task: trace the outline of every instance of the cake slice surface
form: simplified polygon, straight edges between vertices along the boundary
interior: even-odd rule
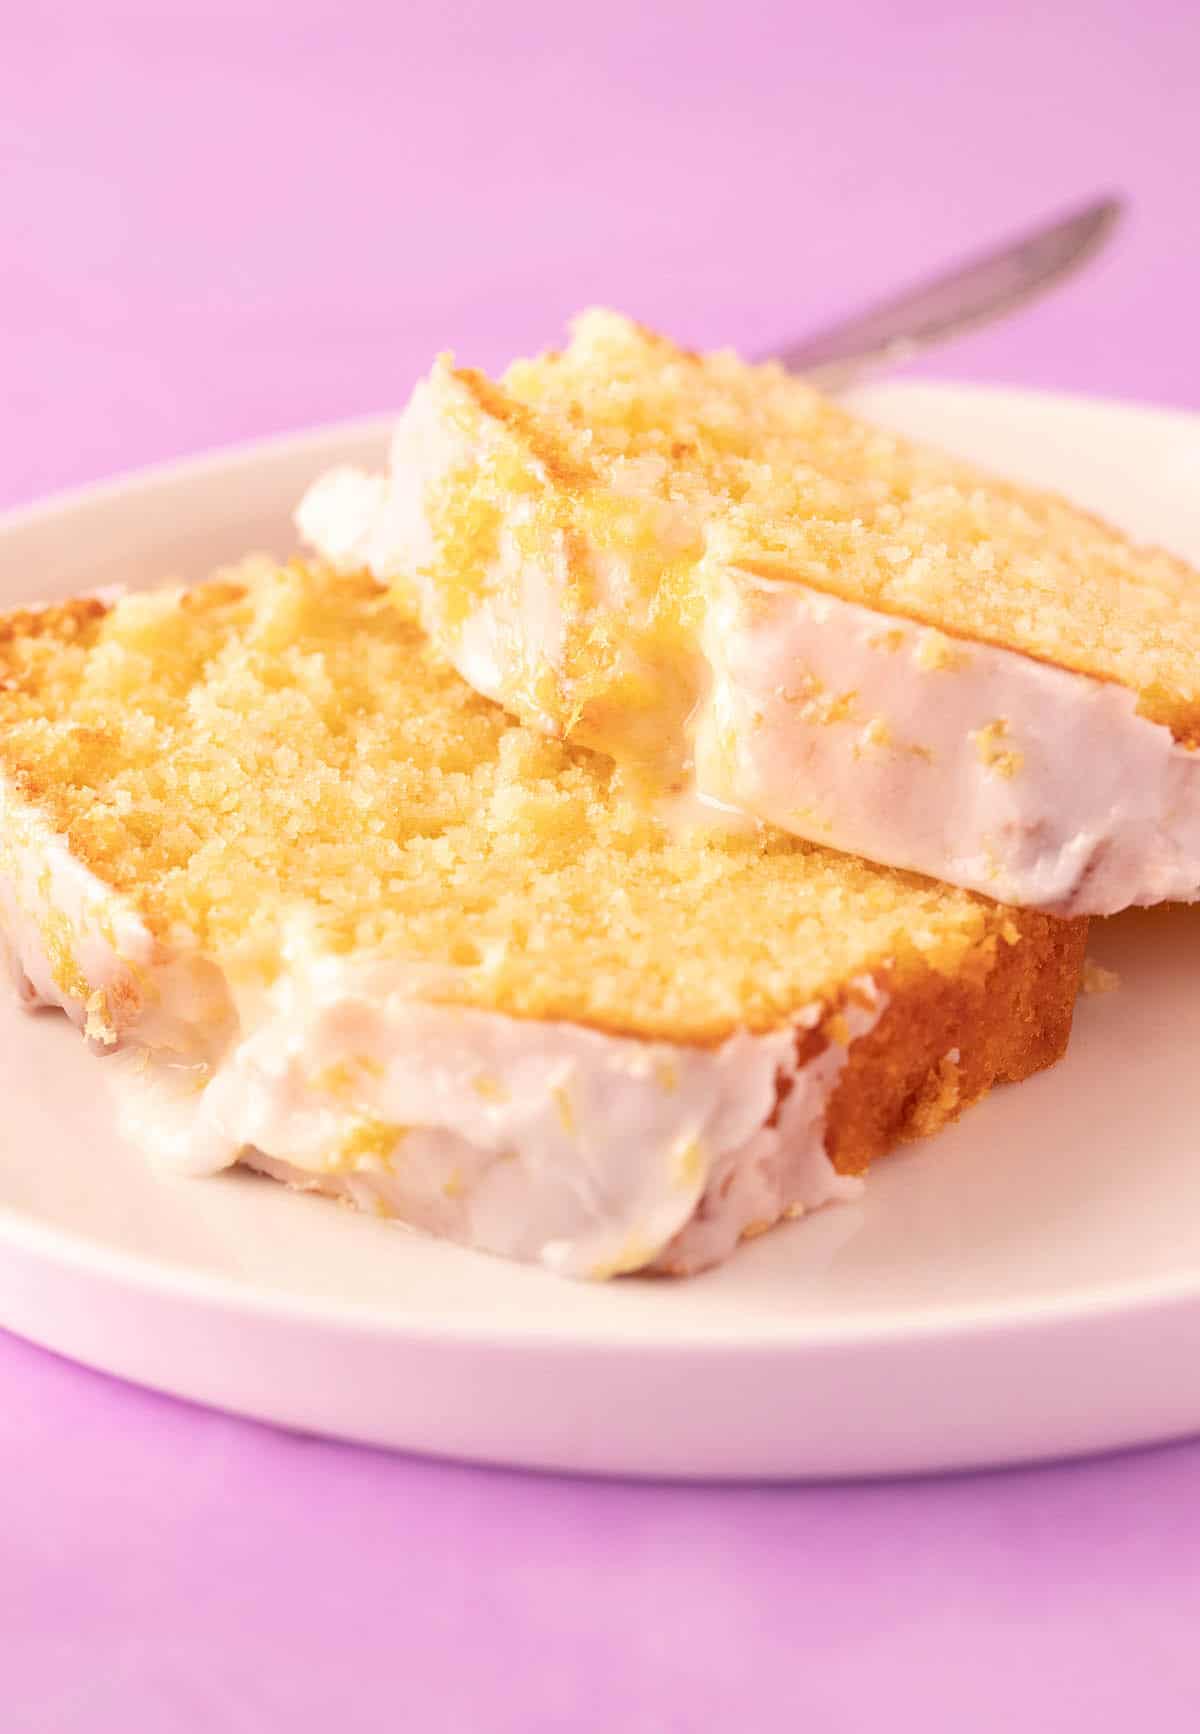
[[[855,1176],[897,1139],[937,1129],[997,1081],[1020,1078],[1059,1057],[1067,1038],[1087,923],[1059,922],[745,825],[716,830],[666,825],[644,806],[621,765],[521,724],[464,683],[375,578],[251,561],[203,586],[11,614],[0,625],[0,918],[25,998],[62,1006],[110,1058],[131,1125],[161,1158],[186,1172],[212,1172],[239,1161],[463,1242],[585,1276],[648,1268],[687,1271],[722,1259],[743,1235],[856,1188]]]
[[[339,565],[366,565],[416,607],[435,642],[470,682],[533,725],[613,754],[659,791],[685,788],[809,838],[1034,907],[1103,914],[1132,903],[1196,897],[1200,875],[1200,576],[1168,553],[1141,547],[1058,497],[1009,483],[866,422],[775,366],[748,366],[729,353],[695,356],[617,315],[595,311],[576,320],[567,349],[513,365],[498,383],[441,359],[401,417],[386,479],[335,471],[312,488],[297,513],[304,538]]]

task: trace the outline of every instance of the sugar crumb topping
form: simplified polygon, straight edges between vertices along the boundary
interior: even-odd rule
[[[980,762],[996,774],[1006,779],[1011,779],[1019,773],[1024,762],[1024,756],[1019,749],[1009,744],[1009,725],[1005,718],[996,719],[970,734]]]

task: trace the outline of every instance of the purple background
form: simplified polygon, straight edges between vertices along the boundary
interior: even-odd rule
[[[1194,0],[1079,0],[1027,9],[916,0],[811,7],[767,0],[386,6],[233,0],[0,3],[0,504],[211,444],[397,405],[438,346],[488,366],[546,341],[577,304],[609,300],[692,341],[765,346],[1096,190],[1124,189],[1135,208],[1111,256],[1047,303],[936,358],[926,371],[1200,406],[1200,229],[1196,189],[1200,16]],[[0,1337],[0,1719],[7,1730],[210,1730],[658,1730],[908,1727],[930,1730],[1193,1728],[1200,1678],[1200,1445],[1026,1473],[896,1485],[726,1490],[584,1484],[425,1464],[285,1436],[137,1393]]]

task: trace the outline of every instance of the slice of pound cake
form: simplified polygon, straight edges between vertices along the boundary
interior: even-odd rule
[[[498,384],[442,358],[401,416],[387,478],[337,471],[313,486],[297,514],[306,541],[341,566],[364,565],[415,601],[425,628],[468,681],[535,726],[619,756],[658,790],[685,788],[815,840],[1037,908],[1094,913],[1200,893],[1200,575],[1166,553],[1142,548],[1056,497],[1007,484],[859,419],[775,366],[747,366],[730,354],[693,356],[614,313],[579,318],[567,350],[513,365]]]
[[[897,1140],[936,1130],[998,1081],[1021,1078],[1058,1058],[1068,1035],[1086,928],[866,864],[773,831],[668,829],[632,796],[620,766],[520,724],[463,682],[373,578],[255,562],[198,587],[19,612],[0,626],[0,916],[25,999],[64,1008],[107,1059],[131,1126],[170,1166],[207,1174],[238,1162],[473,1246],[589,1277],[642,1269],[686,1273],[724,1258],[741,1238],[857,1188],[856,1175]]]

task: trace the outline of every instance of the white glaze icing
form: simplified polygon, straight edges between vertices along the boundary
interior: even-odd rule
[[[437,617],[438,597],[425,575],[435,563],[436,545],[424,507],[424,479],[477,462],[481,453],[474,433],[441,411],[441,392],[462,393],[452,375],[442,369],[437,392],[429,381],[420,381],[396,427],[391,445],[389,477],[376,477],[349,467],[338,467],[314,481],[297,506],[295,519],[300,538],[339,571],[367,570],[384,582],[409,584],[426,621]],[[565,649],[564,601],[568,576],[565,548],[557,543],[544,548],[545,559],[533,565],[522,553],[520,538],[531,504],[518,498],[499,529],[497,556],[476,610],[462,621],[456,635],[455,666],[479,692],[501,703],[511,681],[520,680],[532,700],[535,671],[544,664],[558,666]],[[503,444],[505,432],[485,422],[480,438]],[[391,476],[412,477],[412,487],[392,486]]]
[[[601,1277],[661,1263],[689,1271],[725,1258],[747,1226],[858,1193],[859,1183],[837,1175],[824,1152],[824,1110],[847,1053],[834,1042],[803,1066],[797,1066],[795,1025],[762,1036],[740,1032],[715,1049],[619,1037],[566,1023],[532,1023],[489,1012],[414,1000],[403,968],[320,959],[287,977],[272,1014],[242,1043],[205,1093],[188,1129],[188,1162],[204,1172],[226,1166],[248,1145],[251,1165],[480,1249],[542,1264],[563,1275]],[[873,1005],[846,1010],[852,1038],[874,1026],[885,1000],[876,994]],[[776,1125],[770,1125],[783,1079],[791,1085]]]
[[[0,921],[26,1004],[58,1005],[116,1053],[105,1062],[125,1128],[161,1164],[181,1174],[212,1174],[241,1161],[300,1187],[317,1189],[468,1245],[541,1264],[563,1275],[601,1277],[640,1268],[698,1269],[726,1257],[743,1232],[859,1192],[861,1182],[836,1174],[824,1150],[825,1111],[848,1051],[833,1040],[800,1065],[796,1038],[821,1018],[817,1006],[768,1034],[737,1033],[716,1048],[622,1037],[566,1023],[533,1022],[429,1001],[436,977],[411,965],[311,956],[297,934],[277,986],[248,996],[203,957],[160,947],[128,904],[70,856],[62,840],[9,790],[0,816]],[[864,978],[844,1012],[850,1041],[870,1031],[887,998]]]
[[[1070,915],[1111,913],[1128,906],[1200,896],[1200,756],[1176,743],[1169,730],[1138,715],[1133,692],[1002,649],[948,638],[935,630],[788,582],[768,583],[728,570],[714,586],[703,639],[713,681],[696,729],[696,778],[701,791],[816,840],[987,893],[999,900]]]
[[[0,933],[23,998],[29,1004],[59,1004],[92,1039],[113,1046],[143,1011],[142,978],[153,962],[155,948],[149,931],[130,908],[81,864],[39,811],[23,800],[6,777],[0,776]],[[88,983],[88,994],[71,992],[74,978]]]
[[[306,494],[297,515],[304,539],[326,550],[325,557],[339,569],[350,570],[373,566],[378,558],[375,543],[376,526],[381,522],[391,492],[385,479],[344,467],[326,473]]]
[[[928,627],[793,582],[764,580],[740,569],[712,534],[698,577],[709,599],[700,636],[707,699],[691,718],[692,741],[664,745],[664,762],[686,762],[691,750],[696,794],[814,840],[1020,904],[1064,915],[1109,914],[1127,906],[1200,897],[1200,755],[1176,743],[1169,729],[1138,715],[1132,691],[1001,647],[947,638]],[[426,384],[400,421],[390,475],[366,522],[346,522],[368,495],[318,482],[296,515],[301,535],[332,561],[348,546],[385,580],[413,574],[428,624],[437,616],[420,592],[420,572],[430,564],[431,534],[420,507],[427,477],[470,461],[471,445],[463,431],[446,432]],[[541,659],[559,667],[565,628],[563,577],[554,564],[530,560],[505,536],[481,588],[482,599],[455,642],[439,641],[466,680],[500,703],[517,688],[529,697],[527,671]],[[597,571],[610,602],[627,588],[611,554]]]
[[[42,813],[21,798],[7,778],[0,775],[0,942],[22,1002],[30,1007],[55,1006],[64,1011],[98,1049],[115,1049],[130,1041],[156,1054],[163,1068],[206,1077],[228,1049],[238,1023],[237,1012],[223,974],[211,961],[188,951],[170,951],[159,944],[129,902],[80,863]]]

